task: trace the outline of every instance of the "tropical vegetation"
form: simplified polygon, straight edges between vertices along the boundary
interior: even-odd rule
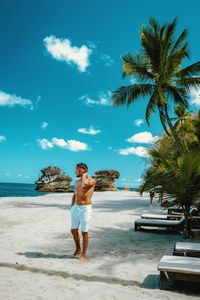
[[[190,114],[188,101],[190,96],[191,89],[198,89],[200,86],[200,61],[192,64],[186,67],[182,67],[185,59],[189,58],[187,36],[188,32],[185,28],[176,39],[175,35],[177,24],[177,19],[163,25],[159,25],[157,21],[151,18],[149,22],[149,26],[143,25],[141,31],[141,43],[142,49],[139,54],[134,54],[130,53],[122,55],[123,67],[122,78],[128,77],[134,78],[134,83],[127,86],[123,86],[112,93],[112,101],[114,106],[127,105],[128,107],[137,100],[144,98],[148,99],[145,116],[148,125],[150,125],[150,118],[152,114],[158,111],[161,123],[165,132],[162,137],[149,152],[149,163],[144,175],[144,181],[139,189],[141,193],[152,190],[157,186],[161,187],[165,199],[170,200],[170,205],[176,205],[182,208],[186,218],[185,237],[191,237],[191,218],[190,214],[192,206],[199,206],[200,191],[200,112],[196,114]],[[174,115],[170,117],[169,112],[171,108],[174,108]]]
[[[149,27],[143,25],[141,31],[141,43],[142,49],[139,54],[134,54],[130,53],[122,55],[123,65],[123,70],[122,74],[123,78],[129,76],[133,77],[139,82],[126,86],[122,87],[112,93],[112,101],[114,106],[126,105],[128,106],[140,98],[149,97],[146,109],[145,117],[148,125],[150,124],[150,120],[151,114],[158,110],[162,125],[165,131],[168,135],[172,134],[177,146],[180,155],[184,154],[184,149],[178,137],[169,115],[169,109],[171,102],[177,105],[184,105],[188,106],[188,101],[190,93],[190,89],[200,87],[200,61],[183,68],[182,67],[185,58],[189,58],[187,36],[188,32],[185,28],[176,40],[175,34],[177,23],[177,18],[170,23],[159,25],[157,21],[151,18]]]

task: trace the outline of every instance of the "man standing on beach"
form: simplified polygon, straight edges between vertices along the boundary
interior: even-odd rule
[[[83,261],[86,259],[86,253],[88,246],[88,240],[89,240],[88,236],[89,222],[91,217],[92,203],[92,196],[94,191],[95,183],[96,183],[95,179],[90,178],[88,174],[88,169],[87,165],[83,163],[76,164],[76,169],[75,173],[80,179],[75,182],[75,188],[71,204],[71,232],[73,236],[76,247],[74,254],[74,256],[80,256],[80,260]],[[82,239],[83,237],[82,246],[81,250],[79,231],[79,225],[82,233]]]

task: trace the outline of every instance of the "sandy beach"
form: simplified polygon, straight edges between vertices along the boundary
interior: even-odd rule
[[[96,299],[147,299],[176,299],[180,297],[184,299],[193,299],[199,297],[199,290],[193,286],[193,292],[185,285],[168,286],[168,290],[163,291],[159,289],[159,274],[157,270],[157,264],[163,255],[171,255],[175,241],[182,241],[182,235],[159,232],[134,231],[134,222],[142,213],[165,213],[155,202],[153,207],[149,207],[149,197],[142,197],[136,192],[119,191],[117,192],[95,192],[93,199],[93,209],[90,230],[90,243],[88,251],[88,260],[82,264],[78,259],[73,257],[74,245],[70,230],[70,206],[72,194],[51,194],[35,197],[13,198],[1,198],[0,205],[0,299],[19,299],[23,300],[36,299]],[[198,240],[197,233],[194,241]]]

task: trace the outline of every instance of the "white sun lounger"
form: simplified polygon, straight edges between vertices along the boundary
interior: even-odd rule
[[[200,243],[186,242],[177,242],[174,247],[173,254],[173,255],[184,256],[196,257],[200,257]]]
[[[135,231],[140,230],[141,227],[153,227],[157,228],[162,227],[169,229],[167,230],[171,230],[173,229],[177,231],[181,231],[183,229],[185,222],[185,218],[183,215],[180,220],[169,220],[151,219],[141,219],[141,218],[136,220],[135,223]]]
[[[170,279],[182,280],[189,281],[200,282],[200,259],[195,257],[172,256],[171,256],[163,256],[157,266],[158,271],[160,271],[160,289],[165,289],[166,287],[167,280]]]
[[[171,214],[173,215],[165,214],[144,214],[140,216],[142,217],[140,218],[145,219],[153,219],[168,220],[179,220],[182,216],[182,214],[177,215]]]

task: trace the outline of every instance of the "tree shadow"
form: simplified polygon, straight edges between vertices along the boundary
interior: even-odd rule
[[[176,292],[183,294],[187,294],[191,296],[198,296],[200,292],[200,287],[198,283],[197,282],[193,282],[176,280],[169,279],[167,282],[166,289],[167,290],[173,293],[178,293]],[[141,284],[140,288],[151,289],[155,290],[160,288],[160,276],[155,274],[149,274],[144,280]]]
[[[141,284],[140,288],[141,286],[141,288],[150,289],[159,289],[160,281],[160,276],[155,274],[149,274],[144,280]]]
[[[102,199],[102,203],[97,203],[97,205],[94,201],[93,207],[94,209],[98,209],[99,211],[107,213],[114,212],[128,211],[133,213],[135,212],[139,213],[147,212],[145,211],[149,210],[149,200],[145,200],[140,198],[138,199],[129,199],[125,198],[127,199],[123,199],[117,200],[119,199],[113,200],[109,203],[107,200],[104,204]],[[158,210],[159,209],[161,210],[162,208],[155,204],[154,209]]]
[[[40,207],[45,208],[50,208],[50,207],[54,208],[65,209],[69,209],[70,207],[70,205],[68,204],[65,205],[53,203],[52,204],[50,203],[19,203],[15,205],[16,207],[29,208],[36,208]]]
[[[50,259],[48,258],[61,259],[77,259],[79,258],[72,255],[60,255],[51,253],[45,254],[44,254],[41,252],[17,252],[19,253],[15,253],[22,256],[26,256],[28,258],[45,258]]]

